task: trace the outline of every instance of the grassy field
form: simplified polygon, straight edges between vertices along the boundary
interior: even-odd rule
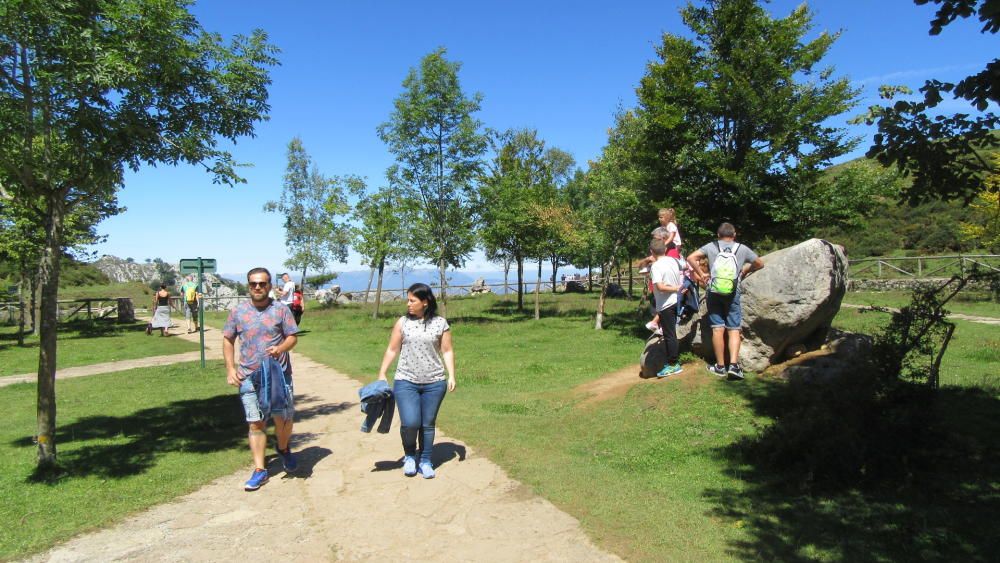
[[[195,362],[62,381],[58,389],[59,429],[57,437],[60,463],[66,471],[56,478],[36,479],[32,476],[36,451],[31,439],[35,426],[35,386],[24,383],[0,388],[0,401],[8,406],[6,422],[0,430],[0,522],[0,561],[38,551],[80,532],[112,524],[130,513],[174,498],[248,464],[242,409],[223,379],[221,362],[214,362],[204,371]]]
[[[985,293],[969,292],[961,293],[948,303],[947,309],[953,313],[977,316],[1000,318],[1000,303],[991,300],[989,295]],[[886,292],[850,292],[844,297],[844,302],[856,305],[889,307],[896,308],[902,307],[910,302],[911,293],[902,291],[888,291]]]
[[[754,376],[739,385],[715,380],[698,364],[689,364],[682,375],[666,381],[646,381],[598,403],[585,404],[574,388],[637,363],[645,334],[633,313],[635,304],[612,300],[605,332],[593,331],[594,296],[545,296],[542,321],[512,313],[508,304],[496,297],[452,301],[448,316],[453,326],[460,389],[447,398],[439,421],[445,431],[464,440],[537,492],[581,520],[590,535],[601,545],[630,560],[900,560],[931,557],[968,559],[985,558],[998,547],[992,528],[1000,487],[992,468],[997,456],[982,454],[973,463],[943,462],[939,477],[933,471],[912,477],[915,483],[932,483],[925,491],[913,486],[883,491],[836,490],[820,494],[774,485],[777,476],[746,462],[732,447],[743,438],[752,438],[775,419],[767,399],[782,382]],[[1000,328],[961,323],[945,368],[941,405],[962,411],[950,418],[956,436],[969,443],[996,449],[1000,420],[996,395],[975,390],[984,362],[996,363]],[[347,308],[307,312],[299,351],[366,382],[374,378],[393,320],[403,308],[389,308],[383,317],[372,321],[369,308]],[[875,329],[887,320],[887,315],[846,311],[836,320],[839,327]]]
[[[144,333],[145,323],[118,324],[111,320],[82,320],[60,325],[58,336],[57,367],[63,368],[128,359],[179,353],[197,350],[197,345],[177,338],[161,338],[156,331],[151,337]],[[39,344],[37,337],[26,337],[24,347],[17,346],[16,327],[0,326],[0,355],[4,359],[0,366],[0,377],[36,371],[38,366]]]

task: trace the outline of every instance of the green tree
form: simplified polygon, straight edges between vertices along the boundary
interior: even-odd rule
[[[476,208],[481,224],[480,234],[486,255],[501,258],[508,256],[516,267],[517,285],[517,309],[523,311],[524,262],[527,257],[540,255],[538,245],[541,235],[537,218],[533,212],[535,206],[542,202],[542,194],[550,182],[551,175],[545,161],[546,154],[544,141],[538,138],[536,130],[523,129],[506,131],[491,138],[494,155],[481,179]]]
[[[784,18],[774,19],[754,0],[706,0],[701,7],[690,4],[680,12],[693,37],[666,34],[657,50],[658,60],[650,62],[637,90],[642,139],[635,157],[643,164],[648,202],[667,202],[690,221],[686,226],[689,235],[713,233],[720,220],[732,221],[749,241],[765,238],[796,239],[811,232],[822,210],[822,195],[814,190],[822,168],[857,144],[842,129],[829,125],[829,120],[853,107],[857,93],[846,78],[833,78],[833,68],[819,66],[838,34],[821,33],[811,41],[803,40],[811,27],[811,14],[804,3]],[[651,221],[654,209],[644,211]]]
[[[235,37],[227,46],[219,35],[206,32],[188,11],[189,3],[183,0],[108,0],[101,2],[24,1],[0,3],[0,141],[0,197],[30,201],[45,213],[41,226],[47,236],[38,262],[42,305],[37,410],[38,465],[41,470],[56,464],[55,425],[56,307],[60,257],[65,244],[66,218],[87,202],[112,202],[126,169],[155,164],[202,163],[218,182],[239,183],[232,155],[218,148],[219,141],[250,135],[267,110],[268,67],[276,63],[275,51],[262,31]]]
[[[461,64],[446,60],[444,48],[440,48],[422,58],[419,67],[410,70],[403,82],[403,91],[394,103],[394,109],[389,120],[378,127],[378,136],[386,143],[396,162],[388,171],[390,186],[400,190],[412,201],[418,211],[413,226],[414,248],[425,258],[437,265],[440,276],[442,313],[447,303],[447,267],[460,267],[475,247],[474,230],[470,199],[486,147],[486,137],[480,132],[481,124],[473,115],[480,109],[482,95],[477,93],[468,98],[462,91],[458,76]]]
[[[644,192],[643,173],[633,156],[640,141],[641,123],[633,112],[620,112],[616,117],[616,123],[609,133],[609,138],[598,160],[592,163],[587,173],[587,189],[588,203],[585,208],[586,238],[602,268],[602,285],[596,317],[595,328],[599,330],[603,328],[606,297],[611,273],[621,258],[623,249],[631,242],[648,238],[648,224],[645,218],[645,213],[649,206]]]
[[[358,199],[353,215],[355,221],[354,236],[354,248],[378,274],[373,318],[377,318],[380,308],[384,273],[387,260],[407,254],[407,230],[413,210],[409,208],[409,201],[402,197],[398,191],[387,188],[382,188],[372,194],[356,193]]]
[[[306,281],[308,269],[324,270],[330,261],[345,262],[352,233],[349,226],[337,218],[346,217],[350,210],[345,194],[352,190],[364,190],[364,180],[355,176],[329,177],[323,176],[306,151],[300,138],[295,136],[289,143],[287,153],[287,165],[280,201],[268,201],[263,208],[268,212],[277,212],[284,215],[285,240],[289,257],[285,262],[286,267],[301,269],[301,280]]]
[[[1000,146],[1000,139],[994,131],[1000,126],[1000,116],[985,110],[1000,103],[1000,59],[993,58],[982,71],[968,76],[956,83],[928,79],[920,89],[922,100],[894,99],[899,96],[913,94],[909,88],[898,86],[881,86],[880,96],[893,104],[872,106],[856,120],[878,125],[878,132],[867,154],[888,166],[894,166],[913,180],[903,194],[913,204],[933,199],[959,199],[968,204],[984,189],[984,179],[992,170],[986,152]],[[929,34],[938,35],[955,19],[976,16],[983,25],[981,32],[995,34],[1000,30],[1000,11],[995,0],[914,0],[916,5],[931,3],[941,5],[931,23]],[[976,116],[963,112],[950,115],[931,115],[948,96],[982,113]]]

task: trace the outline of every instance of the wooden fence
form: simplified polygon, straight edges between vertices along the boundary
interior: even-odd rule
[[[849,260],[849,274],[852,279],[882,279],[897,278],[920,279],[939,277],[949,277],[954,274],[963,274],[974,268],[987,271],[1000,272],[1000,255],[985,254],[975,255],[960,255],[900,257],[877,257]]]

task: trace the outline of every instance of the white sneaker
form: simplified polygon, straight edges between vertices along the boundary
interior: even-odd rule
[[[653,321],[650,321],[644,325],[649,330],[655,333],[655,332],[660,331],[660,328],[657,322]]]
[[[643,267],[638,270],[638,273],[643,274],[650,272],[648,267]]]

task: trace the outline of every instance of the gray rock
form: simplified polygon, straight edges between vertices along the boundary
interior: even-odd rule
[[[336,296],[335,301],[339,305],[346,305],[351,303],[351,298],[348,296],[351,294],[340,294]]]
[[[832,320],[839,310],[847,286],[847,261],[842,248],[820,239],[812,239],[797,245],[776,251],[763,257],[765,268],[753,274],[740,284],[743,318],[743,340],[739,359],[746,369],[759,371],[786,358],[786,350],[795,345],[803,344],[806,350],[815,350],[825,342]],[[703,289],[700,311],[690,322],[679,327],[678,334],[682,351],[690,350],[713,362],[714,359]]]
[[[607,287],[606,294],[607,298],[625,298],[627,295],[624,289],[620,285],[613,283],[609,283]]]
[[[567,293],[587,293],[587,288],[585,283],[580,281],[571,280],[566,282],[564,291]]]
[[[332,288],[317,290],[313,299],[322,305],[330,305],[336,303],[340,293],[340,286],[333,286]]]
[[[469,293],[472,295],[479,295],[483,294],[492,293],[492,289],[487,284],[484,278],[479,278],[474,281],[471,287]]]
[[[841,377],[865,368],[872,350],[872,338],[867,335],[835,331],[829,341],[818,350],[806,353],[773,368],[779,376],[788,379],[802,379],[808,381],[824,380]]]

